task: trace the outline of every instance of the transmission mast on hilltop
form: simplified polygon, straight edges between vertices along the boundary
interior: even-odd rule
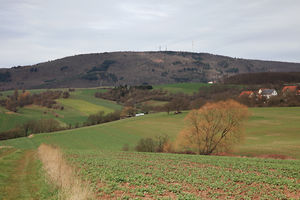
[[[194,52],[194,41],[192,39],[192,52]]]

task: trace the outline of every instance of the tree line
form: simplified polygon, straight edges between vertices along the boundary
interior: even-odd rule
[[[300,72],[263,72],[259,73],[253,73],[239,74],[232,76],[224,78],[223,81],[226,84],[236,84],[257,85],[268,85],[273,84],[296,83],[300,83]]]
[[[9,130],[0,133],[0,140],[13,139],[13,138],[24,137],[28,136],[31,134],[37,134],[41,133],[52,132],[66,129],[66,127],[62,127],[57,120],[53,119],[40,119],[38,120],[31,120],[23,124]]]
[[[279,95],[268,99],[264,97],[258,98],[239,97],[240,93],[245,90],[257,91],[261,88],[273,88],[278,90],[279,92],[283,85],[250,85],[245,86],[241,85],[214,84],[209,86],[200,88],[198,91],[192,94],[176,93],[177,94],[170,93],[161,89],[141,88],[134,86],[119,86],[102,93],[95,93],[95,97],[111,100],[123,105],[127,109],[123,112],[127,112],[127,116],[134,116],[135,113],[140,112],[146,113],[153,112],[160,112],[164,111],[168,113],[174,112],[176,114],[184,110],[198,109],[206,103],[211,102],[223,101],[229,99],[233,99],[238,102],[251,107],[283,106],[300,106],[300,95],[296,95],[296,93],[284,93],[286,94],[279,93]],[[165,104],[158,106],[148,105],[144,103],[151,100],[165,102]]]

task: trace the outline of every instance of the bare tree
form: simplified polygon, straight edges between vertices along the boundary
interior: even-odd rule
[[[198,110],[193,110],[189,113],[185,119],[186,123],[186,128],[180,132],[177,138],[177,145],[185,150],[189,150],[195,151],[199,154],[208,155],[217,152],[223,151],[228,151],[233,145],[241,140],[243,133],[242,129],[244,122],[248,116],[248,109],[246,106],[242,105],[235,101],[231,100],[223,101],[215,103],[208,103]]]

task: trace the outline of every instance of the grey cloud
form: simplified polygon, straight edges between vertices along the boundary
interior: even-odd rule
[[[10,67],[16,65],[25,65],[76,54],[83,53],[127,50],[131,51],[158,50],[159,45],[170,50],[177,50],[207,52],[237,57],[273,60],[300,62],[298,54],[300,50],[300,1],[296,0],[228,0],[224,1],[214,0],[114,0],[107,1],[101,0],[91,0],[87,1],[75,0],[0,0],[0,67]],[[192,40],[195,45],[192,49]]]

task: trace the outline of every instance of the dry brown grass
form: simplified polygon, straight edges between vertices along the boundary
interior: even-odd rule
[[[75,174],[74,168],[68,165],[64,159],[60,149],[45,144],[41,144],[38,149],[38,153],[39,157],[43,164],[44,168],[47,173],[50,180],[59,187],[61,188],[62,194],[62,198],[70,200],[82,200],[93,199],[93,194],[91,191]]]
[[[11,146],[0,146],[0,149],[10,148],[14,148]]]

